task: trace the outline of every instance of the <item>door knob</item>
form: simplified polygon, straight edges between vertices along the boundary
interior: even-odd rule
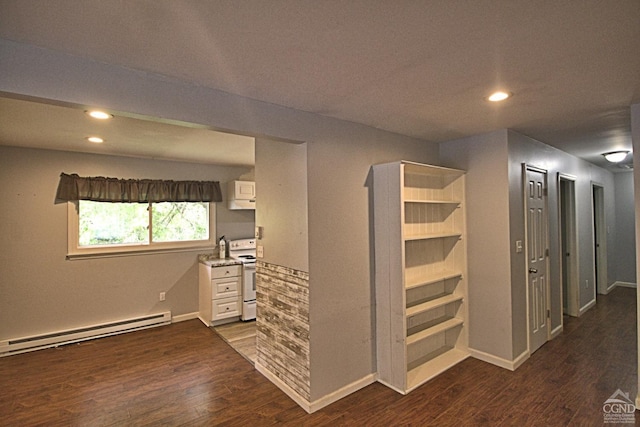
[[[537,269],[535,268],[529,268],[529,273],[533,274],[537,273]]]

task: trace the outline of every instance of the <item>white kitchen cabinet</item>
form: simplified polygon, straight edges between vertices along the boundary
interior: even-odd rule
[[[212,300],[212,321],[214,322],[225,319],[237,317],[241,314],[241,302],[239,302],[237,297],[230,297],[228,298],[216,299]]]
[[[242,304],[241,286],[242,284],[242,265],[233,264],[231,265],[212,265],[201,263],[199,265],[199,319],[208,326],[225,323],[232,321],[238,320],[241,314]]]
[[[255,182],[251,181],[245,181],[235,180],[228,183],[227,191],[228,203],[228,207],[230,210],[249,209],[255,209],[255,199],[256,197]]]
[[[402,161],[374,166],[374,209],[377,357],[379,381],[404,395],[469,356],[468,345],[464,191],[464,171]]]

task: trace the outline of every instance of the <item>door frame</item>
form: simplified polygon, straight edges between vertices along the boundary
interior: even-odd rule
[[[594,273],[593,278],[594,286],[593,298],[595,299],[597,294],[601,294],[606,295],[610,290],[607,281],[608,277],[607,264],[607,236],[605,214],[605,197],[604,193],[605,189],[604,185],[595,181],[591,181],[591,198],[592,202],[591,217],[592,234],[593,262]],[[600,244],[599,251],[596,251],[596,236]]]
[[[551,339],[550,296],[550,291],[549,270],[550,266],[549,259],[549,226],[548,193],[548,170],[531,165],[526,163],[522,163],[522,184],[521,193],[523,198],[524,230],[525,264],[524,273],[526,293],[526,313],[527,335],[527,345],[528,353],[531,354],[531,339],[530,304],[529,279],[529,260],[528,221],[527,208],[528,204],[526,195],[528,190],[527,183],[527,170],[544,174],[544,199],[546,215],[545,216],[545,237],[546,245],[545,268],[546,270],[545,275],[546,297],[545,301],[547,313],[547,332],[546,343]]]
[[[562,307],[561,323],[563,326],[564,305],[565,297],[567,300],[567,314],[577,318],[580,314],[580,293],[578,275],[579,240],[578,229],[578,222],[576,206],[576,183],[577,177],[573,175],[558,172],[557,180],[558,196],[558,220],[559,264],[561,283],[560,287]],[[567,272],[564,271],[564,261],[565,254],[563,250],[563,241],[566,235],[568,238],[567,244],[570,255],[567,262]],[[569,216],[569,223],[566,225],[563,217],[563,201],[568,202],[567,211],[564,216]],[[564,283],[565,272],[567,275],[567,295],[564,295]],[[563,183],[570,185],[570,189],[567,195],[565,193]],[[566,232],[563,236],[563,230],[567,228]]]

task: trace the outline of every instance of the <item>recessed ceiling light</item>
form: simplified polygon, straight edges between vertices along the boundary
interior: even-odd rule
[[[89,137],[86,139],[90,142],[97,143],[103,143],[104,141],[105,140],[101,138],[96,136],[91,136],[93,137]]]
[[[86,114],[93,118],[101,120],[105,120],[109,119],[113,117],[114,116],[106,112],[99,110],[90,110],[85,112],[87,113]]]
[[[618,163],[622,161],[626,158],[629,153],[629,151],[625,150],[619,150],[621,151],[617,151],[606,153],[603,154],[603,155],[607,161],[614,163]]]
[[[488,101],[495,102],[503,101],[512,96],[512,94],[508,92],[501,91],[497,91],[493,93],[487,98]]]

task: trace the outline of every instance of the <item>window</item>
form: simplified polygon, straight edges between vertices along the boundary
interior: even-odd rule
[[[100,255],[115,255],[173,250],[186,250],[215,246],[215,204],[207,202],[167,202],[145,203],[116,203],[81,200],[69,203],[69,237],[68,258]]]

